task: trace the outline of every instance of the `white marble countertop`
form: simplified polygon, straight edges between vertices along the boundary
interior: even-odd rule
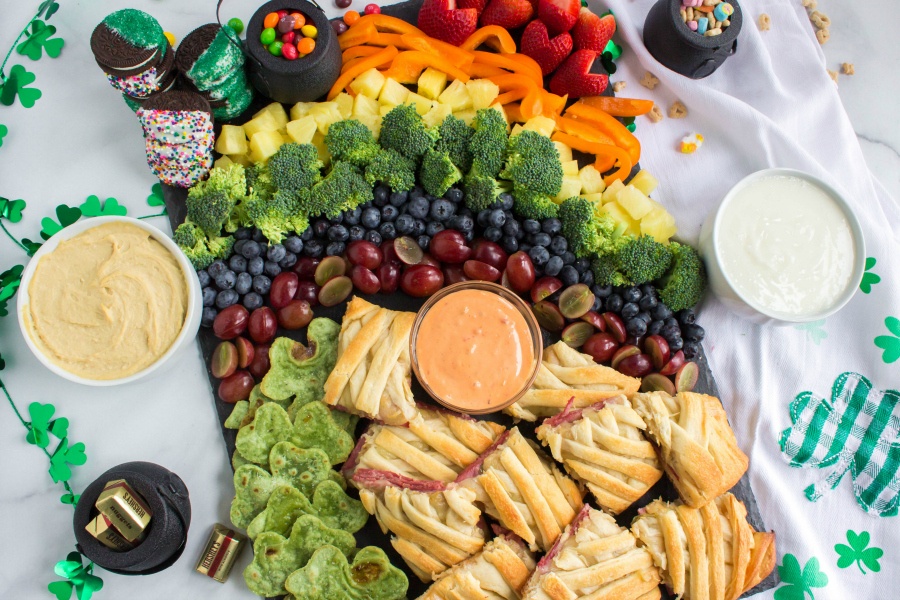
[[[70,439],[87,443],[88,465],[76,468],[72,484],[79,491],[108,467],[131,460],[151,460],[179,473],[190,490],[194,516],[187,548],[179,563],[161,574],[136,579],[99,572],[106,583],[98,598],[250,598],[237,570],[225,586],[194,573],[193,567],[214,521],[227,522],[232,490],[230,470],[198,348],[191,348],[167,378],[155,378],[123,388],[88,388],[70,384],[46,372],[26,349],[13,315],[0,319],[0,351],[8,364],[1,376],[21,410],[33,401],[54,402],[60,415],[70,419]],[[214,2],[178,2],[174,0],[82,2],[60,0],[61,10],[53,21],[66,41],[62,58],[31,63],[17,54],[11,64],[22,62],[37,74],[44,96],[33,109],[0,107],[0,121],[11,128],[0,149],[0,196],[28,199],[25,221],[16,231],[23,237],[37,237],[39,216],[48,215],[57,203],[79,204],[88,194],[117,197],[136,216],[152,212],[143,201],[155,180],[146,167],[139,126],[106,83],[90,55],[88,40],[92,28],[111,10],[137,4],[158,18],[179,39],[196,26],[211,19]],[[841,62],[854,62],[856,75],[839,77],[839,91],[872,171],[895,198],[900,198],[900,121],[896,113],[900,96],[894,0],[820,0],[820,9],[832,16],[831,40],[823,49],[828,68],[839,71]],[[54,564],[73,549],[72,510],[58,502],[62,490],[47,476],[47,457],[24,441],[25,432],[4,401],[0,401],[0,532],[0,598],[13,600],[46,598]],[[0,20],[0,39],[4,50],[39,1],[5,2]],[[0,236],[0,272],[23,258],[6,236]],[[235,0],[224,3],[223,18],[249,15],[258,2]],[[166,219],[155,219],[153,224],[167,230]],[[354,0],[353,8],[361,11],[365,0]],[[329,1],[328,13],[338,13]],[[777,21],[770,35],[777,35]]]

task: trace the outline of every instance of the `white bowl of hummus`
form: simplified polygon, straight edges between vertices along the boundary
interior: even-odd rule
[[[199,329],[202,307],[200,284],[191,264],[170,238],[160,230],[133,218],[113,216],[82,220],[53,235],[36,253],[23,272],[17,303],[19,325],[29,349],[49,370],[70,381],[93,386],[110,386],[128,383],[144,378],[171,361],[172,357],[194,340]]]

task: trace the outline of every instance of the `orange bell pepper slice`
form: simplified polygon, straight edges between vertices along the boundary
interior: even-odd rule
[[[615,145],[615,142],[607,135],[588,122],[560,116],[556,118],[556,124],[558,129],[568,134],[573,135],[587,141]]]
[[[553,94],[542,89],[538,89],[530,92],[521,103],[521,109],[522,115],[526,119],[541,115],[553,118],[557,117],[561,112],[565,105],[566,97]]]
[[[582,98],[581,102],[595,108],[603,111],[615,117],[634,117],[649,113],[654,106],[654,102],[650,100],[637,99],[607,96],[592,96]]]
[[[389,63],[398,55],[397,47],[389,46],[373,54],[361,59],[338,77],[327,95],[327,100],[332,100],[353,81],[360,75],[371,68],[376,68]]]
[[[404,44],[411,49],[417,50],[444,57],[457,67],[464,70],[473,63],[474,57],[471,52],[463,50],[451,44],[436,39],[421,35],[403,34],[402,39]]]
[[[465,83],[470,79],[469,75],[463,70],[455,66],[445,57],[418,50],[402,51],[394,58],[387,75],[395,79],[400,83],[409,84],[417,82],[421,74],[428,66],[447,74],[450,79],[457,79]]]
[[[603,111],[581,102],[577,102],[568,108],[564,114],[590,122],[611,138],[616,145],[628,151],[632,162],[636,164],[640,157],[641,150],[640,143],[634,135],[620,122],[614,117]]]
[[[534,60],[522,54],[500,54],[478,51],[473,51],[474,62],[487,65],[501,68],[511,72],[529,76],[537,86],[543,87],[543,79],[540,68]]]
[[[532,90],[536,91],[540,89],[540,85],[535,83],[532,79],[525,75],[517,73],[505,73],[501,75],[492,76],[487,78],[498,86],[502,92],[520,88],[528,90]]]
[[[626,150],[615,145],[590,141],[558,130],[551,135],[551,140],[561,142],[576,150],[587,153],[594,154],[596,158],[595,168],[602,173],[611,168],[610,159],[614,159],[617,166],[616,171],[604,178],[604,182],[608,185],[617,179],[624,181],[631,171],[633,166],[630,156]]]
[[[409,34],[426,35],[420,29],[409,23],[398,18],[378,13],[380,14],[362,15],[351,28],[370,25],[380,32],[385,32],[401,34]]]
[[[471,77],[478,79],[489,78],[495,76],[507,74],[508,72],[501,68],[480,63],[473,63],[467,69]]]
[[[368,42],[370,45],[383,47],[394,46],[399,49],[404,49],[408,50],[413,49],[404,38],[404,34],[384,32],[377,32],[376,35],[372,41]]]
[[[502,106],[509,122],[524,123],[527,119],[524,118],[521,112],[520,103],[514,102],[510,102]]]
[[[462,49],[473,51],[483,44],[487,45],[493,49],[506,54],[512,54],[517,52],[516,44],[507,30],[497,25],[490,25],[479,28],[460,45]]]
[[[504,107],[510,103],[519,101],[526,97],[529,90],[526,88],[516,88],[498,95],[494,102],[499,104]]]
[[[342,51],[354,46],[369,44],[375,40],[379,33],[372,22],[368,21],[362,25],[358,22],[352,27],[338,37],[339,46]]]
[[[364,45],[362,46],[353,46],[343,51],[342,56],[342,61],[346,66],[346,63],[354,59],[367,56],[374,54],[381,49],[378,47]]]

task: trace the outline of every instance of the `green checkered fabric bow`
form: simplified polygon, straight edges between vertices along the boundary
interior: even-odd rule
[[[813,467],[824,470],[824,477],[805,489],[805,496],[812,501],[816,501],[839,484],[846,473],[850,472],[857,501],[868,513],[879,516],[897,516],[900,499],[900,393],[894,390],[878,392],[866,378],[856,373],[842,373],[834,382],[831,401],[816,396],[811,392],[802,392],[792,402],[789,409],[793,426],[783,431],[779,442],[783,453],[792,467]]]

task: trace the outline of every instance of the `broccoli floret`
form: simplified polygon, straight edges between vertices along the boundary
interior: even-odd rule
[[[211,170],[209,178],[196,184],[189,190],[186,205],[187,217],[210,237],[215,237],[219,236],[223,227],[229,219],[232,211],[245,196],[247,187],[244,166],[235,163],[225,168],[215,168]]]
[[[579,257],[585,257],[595,253],[603,241],[594,224],[594,204],[582,197],[574,197],[566,200],[559,206],[559,217],[562,227],[562,232],[574,254]]]
[[[656,280],[663,276],[669,268],[672,262],[672,253],[668,246],[658,242],[651,236],[643,235],[638,237],[630,238],[622,247],[618,253],[618,259],[621,271],[630,281],[632,285],[638,285]]]
[[[246,175],[247,195],[254,195],[261,197],[270,198],[275,193],[276,189],[272,181],[266,164],[256,163],[246,169]]]
[[[448,189],[462,178],[462,174],[452,161],[448,153],[434,150],[429,150],[423,157],[419,173],[419,180],[425,191],[434,196],[440,198]]]
[[[508,183],[496,180],[492,177],[483,176],[478,173],[476,169],[472,169],[463,180],[464,196],[465,203],[468,208],[475,213],[477,213],[490,207],[496,203],[500,194],[509,191],[510,187]]]
[[[246,201],[247,212],[252,223],[271,243],[280,243],[288,232],[302,233],[308,227],[308,221],[305,215],[299,207],[298,195],[303,196],[310,194],[305,189],[296,194],[280,190],[269,198],[254,196]]]
[[[657,283],[660,298],[668,307],[674,311],[690,308],[696,305],[701,299],[706,287],[706,275],[704,266],[699,254],[693,247],[672,241],[669,245],[672,257],[672,264],[669,270]]]
[[[631,286],[630,282],[620,270],[616,251],[602,254],[596,255],[592,261],[592,269],[594,277],[594,282],[599,285],[626,286]]]
[[[350,210],[373,199],[373,190],[360,171],[350,163],[337,161],[327,176],[313,187],[308,195],[302,196],[298,202],[303,213],[309,216],[324,215],[329,218],[334,217],[346,210]]]
[[[515,200],[513,210],[516,214],[522,218],[540,220],[557,217],[559,206],[555,202],[552,197],[522,189],[514,188],[513,195]]]
[[[321,170],[324,164],[319,160],[318,151],[314,145],[290,143],[282,145],[267,163],[267,169],[272,184],[276,190],[294,193],[304,189],[308,189],[321,180]]]
[[[327,148],[334,159],[349,162],[359,167],[363,168],[376,157],[380,148],[368,127],[353,119],[347,119],[332,124],[329,128],[324,140]]]
[[[415,161],[393,150],[387,149],[381,149],[366,167],[365,172],[365,179],[371,185],[375,185],[378,181],[387,186],[393,191],[407,191],[415,187]]]
[[[436,145],[436,150],[448,153],[454,165],[463,173],[469,172],[472,162],[472,157],[469,148],[470,141],[475,130],[459,118],[451,115],[446,118],[440,126],[438,131],[440,137]]]
[[[177,227],[173,235],[173,239],[196,269],[205,269],[217,259],[225,259],[231,254],[234,238],[230,236],[208,238],[202,229],[187,219],[186,221]]]
[[[391,110],[383,117],[379,140],[382,147],[394,150],[408,157],[418,161],[426,152],[434,147],[439,134],[425,124],[413,105],[398,105]]]
[[[508,137],[507,132],[507,124],[500,112],[492,108],[485,108],[477,111],[472,123],[474,131],[470,139],[469,148],[472,159],[472,169],[476,169],[478,173],[484,176],[496,178],[500,171],[506,158]]]
[[[548,137],[533,131],[524,131],[508,139],[508,155],[506,163],[499,177],[512,181],[516,190],[552,197],[557,195],[561,189],[563,173],[558,150]]]

